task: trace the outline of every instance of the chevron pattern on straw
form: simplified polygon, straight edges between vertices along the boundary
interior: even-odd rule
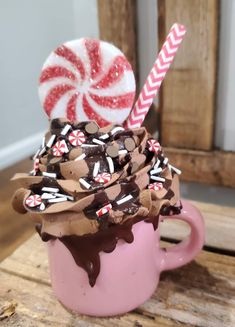
[[[176,53],[181,43],[186,32],[185,26],[175,23],[171,28],[169,33],[156,60],[152,69],[151,70],[143,87],[137,101],[134,106],[129,116],[126,121],[126,126],[129,128],[139,128],[142,124],[154,99],[169,68],[174,59]]]

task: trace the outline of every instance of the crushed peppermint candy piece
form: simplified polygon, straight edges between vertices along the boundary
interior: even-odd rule
[[[37,194],[33,194],[35,195],[30,195],[27,199],[26,197],[25,204],[29,207],[34,207],[39,206],[42,202],[41,196]]]
[[[130,193],[129,195],[117,201],[116,203],[119,205],[128,201],[132,199],[133,197]]]
[[[71,145],[75,146],[79,146],[83,144],[85,141],[85,136],[83,132],[79,130],[74,130],[74,131],[70,133],[68,139],[71,144]]]
[[[96,182],[101,183],[108,183],[111,179],[111,174],[107,173],[100,173],[102,174],[98,174],[94,179]]]
[[[149,140],[147,141],[149,142],[147,142],[149,146],[149,151],[157,153],[161,150],[161,148],[160,144],[157,140],[151,139]]]
[[[65,141],[66,140],[60,140],[62,141],[57,141],[55,145],[54,145],[52,149],[53,151],[53,155],[58,157],[63,155],[65,153],[69,152],[67,145]]]
[[[148,189],[154,190],[157,191],[163,189],[163,183],[159,182],[154,182],[156,183],[152,183],[148,185]]]
[[[99,217],[100,217],[105,214],[109,212],[112,208],[112,206],[110,203],[106,205],[100,209],[96,211],[96,215]]]
[[[35,176],[38,171],[39,169],[39,162],[40,162],[38,158],[37,158],[34,160],[33,173]]]

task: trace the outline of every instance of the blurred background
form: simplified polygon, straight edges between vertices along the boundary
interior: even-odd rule
[[[0,0],[0,37],[1,41],[0,62],[0,100],[1,122],[0,166],[1,172],[0,187],[0,219],[1,223],[0,234],[0,260],[7,255],[33,232],[33,228],[28,218],[19,216],[10,208],[10,200],[14,188],[9,182],[10,177],[16,172],[31,170],[32,164],[29,158],[41,143],[41,139],[48,126],[48,121],[40,105],[37,92],[38,79],[42,65],[51,51],[63,42],[84,36],[98,38],[112,42],[123,51],[133,66],[139,88],[141,88],[171,25],[175,22],[183,23],[187,29],[187,34],[172,66],[150,111],[145,124],[152,133],[158,136],[171,162],[183,171],[181,192],[184,197],[195,200],[234,207],[235,191],[235,114],[233,97],[235,93],[235,1],[231,0],[73,0],[42,0],[38,1],[22,0]]]

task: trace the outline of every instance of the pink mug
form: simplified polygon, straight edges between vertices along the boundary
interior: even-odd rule
[[[180,243],[168,249],[160,249],[160,238],[158,229],[154,231],[152,224],[141,221],[133,226],[134,241],[130,245],[120,239],[115,250],[110,253],[100,252],[101,269],[95,285],[92,288],[89,283],[87,273],[76,264],[68,249],[58,240],[52,240],[48,242],[48,248],[52,287],[57,298],[67,308],[77,313],[95,316],[110,316],[123,314],[137,307],[146,301],[156,290],[161,272],[167,270],[177,268],[190,262],[203,247],[205,234],[204,229],[204,223],[201,215],[199,211],[187,201],[183,201],[183,209],[179,215],[171,216],[161,216],[161,220],[170,219],[179,219],[188,223],[191,228],[191,234],[184,240]]]

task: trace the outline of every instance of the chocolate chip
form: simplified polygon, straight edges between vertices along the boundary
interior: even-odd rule
[[[109,156],[113,158],[117,157],[118,155],[118,148],[112,145],[111,145],[107,147],[106,152],[108,155]]]
[[[90,134],[94,134],[98,132],[99,128],[95,122],[91,122],[89,123],[85,126],[85,128],[86,132]]]
[[[124,142],[125,148],[129,151],[133,151],[135,148],[136,147],[135,142],[133,139],[128,137],[129,138],[126,138]]]

